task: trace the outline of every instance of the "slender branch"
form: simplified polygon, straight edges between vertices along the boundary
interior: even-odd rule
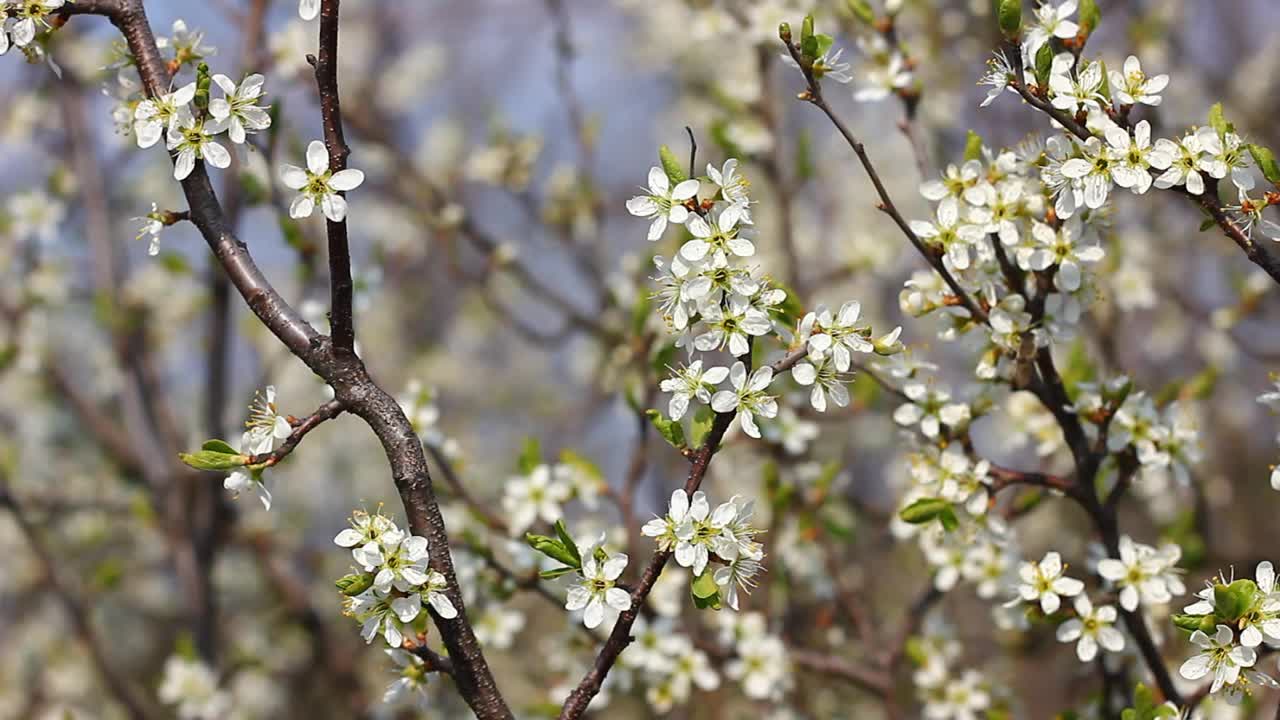
[[[329,171],[335,174],[347,168],[347,161],[350,151],[345,141],[337,78],[339,21],[340,0],[323,0],[321,5],[318,58],[308,57],[314,66],[319,93],[325,143],[329,153]],[[327,219],[331,297],[330,323],[334,347],[337,352],[354,352],[353,283],[346,221],[337,222]]]
[[[440,469],[446,484],[458,499],[464,503],[486,526],[504,536],[509,534],[508,526],[505,521],[472,495],[458,476],[453,464],[441,451],[436,445],[426,444],[426,449],[431,458]]]
[[[1168,189],[1188,198],[1200,206],[1203,211],[1209,215],[1227,237],[1243,250],[1248,259],[1267,273],[1275,282],[1280,283],[1280,263],[1261,245],[1257,243],[1228,217],[1217,197],[1217,185],[1215,181],[1208,184],[1204,192],[1198,195],[1192,193],[1184,187],[1178,186]],[[1028,88],[1023,80],[1024,75],[1021,51],[1017,44],[1005,44],[1003,50],[1012,68],[1009,84],[1028,104],[1046,114],[1068,131],[1082,140],[1087,140],[1095,136],[1091,131],[1064,111],[1054,107],[1051,103]],[[1153,170],[1151,174],[1159,174]]]
[[[253,456],[247,464],[252,465],[262,465],[269,467],[276,465],[293,452],[307,434],[323,423],[336,417],[346,410],[346,406],[342,401],[335,399],[327,402],[310,415],[294,424],[294,429],[281,445],[271,452]]]
[[[841,678],[866,691],[883,698],[892,692],[892,677],[886,672],[854,664],[839,657],[801,649],[789,649],[787,654],[790,659],[804,669]]]
[[[916,249],[945,281],[963,307],[968,310],[972,317],[984,323],[988,320],[986,311],[978,305],[944,265],[941,254],[925,244],[910,227],[906,220],[897,209],[867,153],[864,146],[827,104],[822,94],[820,82],[813,74],[798,48],[788,40],[786,46],[792,57],[800,67],[808,84],[808,89],[799,97],[821,110],[825,114],[854,151],[872,183],[880,199],[877,208],[890,217]]]
[[[653,556],[631,593],[631,604],[629,609],[621,613],[608,638],[596,658],[591,668],[568,697],[559,715],[560,720],[572,720],[582,717],[591,701],[599,691],[605,678],[620,655],[632,641],[631,630],[649,594],[672,554],[671,550],[658,550]],[[734,413],[717,413],[703,445],[695,452],[690,471],[683,487],[688,494],[696,491],[702,483],[712,458],[718,449],[724,434],[734,417]]]
[[[358,357],[350,352],[335,351],[332,342],[312,328],[268,281],[228,223],[202,162],[197,164],[190,176],[181,182],[194,223],[253,312],[286,346],[334,389],[336,399],[368,424],[382,445],[403,504],[411,532],[428,538],[431,548],[430,566],[446,578],[446,593],[459,613],[450,620],[431,613],[456,670],[455,679],[460,694],[480,719],[513,717],[498,689],[469,622],[449,551],[449,540],[435,495],[422,447],[397,401],[374,381]],[[102,10],[123,34],[136,61],[146,94],[153,98],[169,90],[170,77],[141,0],[120,0],[120,4]]]

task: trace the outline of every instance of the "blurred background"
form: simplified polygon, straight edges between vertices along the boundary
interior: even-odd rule
[[[758,264],[792,289],[804,308],[856,299],[876,328],[904,325],[904,341],[963,392],[974,349],[938,342],[934,323],[906,318],[897,305],[902,283],[925,266],[880,213],[855,157],[815,109],[794,100],[803,80],[781,62],[776,25],[814,11],[853,64],[854,89],[873,85],[885,51],[839,0],[352,0],[343,6],[340,83],[352,163],[369,177],[351,199],[359,349],[378,381],[405,400],[441,477],[451,473],[495,513],[528,437],[550,463],[571,450],[586,489],[565,507],[576,533],[630,540],[614,502],[630,487],[640,521],[661,510],[686,462],[638,419],[635,408],[666,407],[654,365],[656,318],[635,309],[650,290],[652,247],[623,204],[642,187],[661,143],[683,158],[694,134],[699,166],[740,157],[756,201]],[[434,681],[427,709],[379,702],[394,673],[377,644],[366,648],[332,584],[350,561],[331,541],[355,508],[399,513],[393,483],[374,436],[352,417],[325,423],[269,478],[273,507],[225,493],[218,475],[186,471],[175,455],[211,437],[237,440],[255,392],[273,384],[280,411],[304,417],[329,398],[326,387],[262,328],[216,272],[201,237],[184,222],[165,230],[152,257],[138,217],[186,207],[162,150],[139,150],[116,124],[115,30],[101,18],[73,17],[47,45],[63,76],[12,52],[0,60],[0,485],[15,512],[0,513],[0,719],[136,717],[120,700],[122,683],[152,717],[181,717],[178,686],[225,695],[218,718],[466,717],[447,677]],[[1131,534],[1180,541],[1192,590],[1221,567],[1246,574],[1274,548],[1276,424],[1256,402],[1280,353],[1276,291],[1225,237],[1196,230],[1201,218],[1175,197],[1118,197],[1098,301],[1083,324],[1080,349],[1152,393],[1185,394],[1205,450],[1190,486],[1152,478],[1125,517]],[[707,489],[720,498],[792,488],[820,511],[763,513],[770,574],[745,604],[784,638],[853,661],[882,650],[848,635],[832,603],[841,585],[865,593],[875,627],[920,626],[911,602],[929,576],[916,548],[891,542],[885,528],[907,478],[891,399],[860,377],[849,410],[815,417],[798,394],[765,429],[768,444],[747,449],[733,437],[712,467]],[[277,165],[302,163],[306,143],[321,134],[309,53],[315,52],[317,24],[302,22],[292,0],[172,0],[147,4],[155,32],[198,42],[214,73],[262,72],[276,113],[272,132],[213,178],[242,238],[279,289],[323,330],[328,295],[322,220],[290,221]],[[906,94],[863,103],[833,84],[831,104],[862,139],[904,216],[923,219],[932,212],[916,187],[959,160],[969,128],[993,147],[1014,146],[1048,125],[1009,94],[984,110],[978,81],[998,40],[988,0],[905,0],[894,27],[912,77]],[[1270,0],[1102,0],[1103,23],[1088,45],[1114,68],[1130,53],[1172,79],[1161,106],[1146,113],[1158,137],[1204,122],[1214,101],[1250,140],[1277,145],[1280,4]],[[454,501],[446,513],[472,617],[493,627],[483,639],[501,685],[521,717],[540,717],[580,676],[592,654],[568,614],[483,561],[492,552],[523,575],[529,554]],[[1096,689],[1096,675],[1048,636],[1005,636],[970,590],[956,590],[941,603],[969,662],[1007,689],[1013,717],[1049,718]],[[850,684],[798,671],[778,700],[747,697],[710,649],[723,681],[670,708],[668,717],[882,717],[880,704]],[[978,429],[979,451],[1008,467],[1064,472],[1069,460],[1047,414],[1014,395]],[[1084,561],[1093,538],[1075,506],[1049,502],[1019,522],[1029,556],[1051,547]],[[599,716],[656,717],[642,672],[622,669]],[[680,621],[699,646],[713,647],[723,619],[689,613]],[[917,717],[906,670],[895,677],[904,717]]]

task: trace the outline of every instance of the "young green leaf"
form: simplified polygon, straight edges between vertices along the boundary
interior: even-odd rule
[[[665,144],[660,146],[659,153],[661,164],[672,186],[673,186],[689,178],[684,170],[681,162],[670,148]]]
[[[1006,38],[1015,39],[1020,36],[1022,23],[1022,0],[999,0],[998,11],[998,20],[999,28]]]
[[[673,421],[665,417],[662,413],[655,409],[647,409],[646,415],[659,433],[667,442],[677,449],[682,450],[686,447],[685,437],[682,425],[677,421]]]

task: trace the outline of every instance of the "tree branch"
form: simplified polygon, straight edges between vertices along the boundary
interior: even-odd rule
[[[658,550],[653,556],[631,594],[631,607],[620,614],[619,618],[591,668],[568,697],[559,715],[559,720],[575,720],[583,715],[591,701],[599,691],[605,678],[620,655],[632,641],[631,630],[649,594],[672,554],[671,550]],[[688,493],[692,493],[700,487],[712,458],[718,449],[724,434],[734,417],[734,413],[717,413],[714,418],[711,429],[704,443],[695,453],[691,468],[683,489]]]
[[[340,0],[323,0],[321,5],[318,58],[307,57],[313,63],[319,93],[325,143],[329,153],[329,171],[335,174],[347,168],[347,161],[350,151],[345,141],[337,78],[337,70]],[[336,222],[327,219],[331,297],[330,323],[335,351],[354,352],[353,284],[346,221]]]
[[[908,223],[895,206],[861,142],[856,138],[845,124],[832,110],[823,97],[820,83],[806,63],[799,49],[788,40],[786,46],[792,57],[800,67],[808,84],[808,90],[799,97],[818,108],[826,115],[853,150],[867,173],[880,199],[877,208],[889,216],[916,249],[945,281],[961,304],[977,320],[984,323],[988,320],[986,311],[974,301],[945,266],[939,253],[925,244],[910,227]]]
[[[455,619],[445,619],[431,612],[455,668],[455,678],[460,694],[480,719],[513,717],[498,689],[470,625],[449,552],[449,541],[431,483],[422,447],[398,402],[372,379],[360,359],[350,352],[335,352],[332,342],[312,328],[268,281],[228,223],[202,163],[198,163],[189,177],[181,182],[194,223],[253,312],[297,357],[334,388],[336,399],[368,424],[383,445],[412,533],[427,537],[431,548],[430,566],[446,578],[446,593],[459,613]],[[146,94],[153,98],[169,90],[170,74],[157,45],[142,0],[120,0],[119,4],[104,2],[99,13],[107,16],[120,29],[136,61]]]

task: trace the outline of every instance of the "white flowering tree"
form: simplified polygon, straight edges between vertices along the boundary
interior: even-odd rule
[[[556,717],[1211,718],[1280,718],[1280,599],[1270,545],[1280,480],[1264,409],[1280,409],[1280,387],[1264,393],[1276,350],[1280,169],[1273,153],[1277,8],[1270,4],[1067,0],[551,0],[512,4],[318,0],[146,3],[142,0],[0,0],[0,54],[10,61],[0,119],[5,198],[0,214],[0,602],[2,718]],[[1254,58],[1241,42],[1268,38]]]

